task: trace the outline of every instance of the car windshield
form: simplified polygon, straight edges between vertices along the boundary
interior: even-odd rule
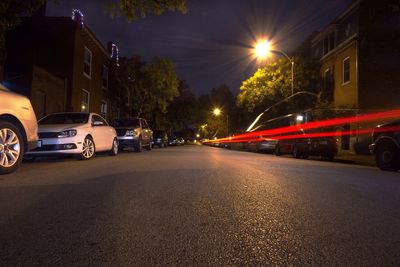
[[[139,119],[115,119],[114,121],[113,119],[112,126],[115,127],[140,127],[140,123]]]
[[[49,115],[45,117],[38,122],[39,125],[62,124],[83,124],[87,123],[89,118],[89,114],[87,113],[58,113],[60,114],[55,114]]]

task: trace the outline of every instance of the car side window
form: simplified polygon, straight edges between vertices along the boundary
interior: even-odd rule
[[[93,115],[92,118],[92,122],[94,125],[101,126],[108,126],[107,122],[101,117],[97,115]]]

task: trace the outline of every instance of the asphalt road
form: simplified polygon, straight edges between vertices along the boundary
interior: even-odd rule
[[[266,266],[270,265],[325,266],[400,266],[400,174],[382,172],[375,168],[309,160],[301,160],[206,147],[186,147],[159,149],[141,153],[125,152],[116,157],[101,155],[90,161],[78,161],[74,159],[43,160],[23,164],[16,174],[0,177],[0,266],[223,266]]]

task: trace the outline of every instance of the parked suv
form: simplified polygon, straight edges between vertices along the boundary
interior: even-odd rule
[[[37,130],[37,122],[35,114],[29,99],[23,96],[11,92],[0,84],[0,174],[10,173],[16,170],[21,162],[25,152],[36,147],[38,139]]]
[[[131,119],[115,119],[112,124],[113,127],[115,127],[117,133],[119,145],[119,148],[122,149],[129,147],[133,148],[137,152],[141,152],[144,146],[148,151],[152,149],[153,132],[149,127],[145,119],[139,118],[133,118]]]
[[[381,169],[387,171],[398,171],[400,168],[400,120],[381,125],[376,127],[372,135],[373,139],[373,142],[370,146],[370,150],[373,155],[375,155],[376,161],[377,166]]]

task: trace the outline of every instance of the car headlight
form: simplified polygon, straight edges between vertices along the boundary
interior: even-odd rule
[[[127,130],[125,136],[136,136],[140,133],[139,132],[138,130]]]
[[[57,137],[60,138],[73,137],[77,135],[77,130],[67,130],[65,131],[59,132]]]

